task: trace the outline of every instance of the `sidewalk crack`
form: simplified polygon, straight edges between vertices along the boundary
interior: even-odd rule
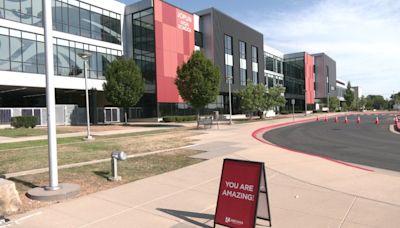
[[[358,198],[359,197],[355,196],[345,215],[342,220],[339,226],[339,228],[341,228],[346,220],[349,214],[355,203]]]

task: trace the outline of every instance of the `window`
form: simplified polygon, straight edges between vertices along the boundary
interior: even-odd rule
[[[229,82],[228,80],[230,76],[232,79],[232,84],[234,83],[233,74],[233,66],[227,65],[225,65],[225,72],[226,80],[227,84]]]
[[[225,54],[233,55],[232,54],[232,37],[227,35],[225,35],[225,40],[224,44],[225,48]]]
[[[201,32],[195,31],[195,45],[202,48],[203,46],[203,36],[202,38],[203,34]]]
[[[241,67],[240,72],[240,85],[245,86],[246,86],[247,80],[247,71],[246,69],[242,69]]]
[[[241,59],[246,59],[246,43],[242,41],[239,41],[239,55]]]
[[[258,52],[257,48],[258,47],[252,46],[252,62],[257,63],[258,63]]]
[[[121,43],[121,15],[110,11],[106,10],[84,3],[77,1],[70,1],[69,4],[65,1],[57,0],[52,0],[53,14],[53,25],[55,30],[72,34],[91,38],[103,41],[119,44]]]
[[[10,70],[10,54],[9,36],[4,35],[0,35],[0,70]]]
[[[271,71],[275,70],[274,69],[273,64],[274,66],[274,62],[273,57],[267,56],[265,58],[265,69]]]
[[[258,84],[258,72],[253,71],[252,74],[253,82],[255,85]]]

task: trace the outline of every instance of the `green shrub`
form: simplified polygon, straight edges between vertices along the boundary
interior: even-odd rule
[[[15,128],[19,128],[23,127],[28,128],[33,128],[36,126],[37,122],[37,117],[33,116],[19,116],[15,117],[12,117],[11,120],[11,126],[13,126]]]
[[[290,113],[286,110],[282,110],[281,109],[280,114],[285,115],[289,114]]]
[[[173,116],[165,116],[164,118],[163,116],[163,121],[166,122],[175,122],[175,117]]]
[[[163,116],[163,121],[166,122],[181,122],[190,121],[194,121],[198,118],[195,116],[165,116],[164,118]]]

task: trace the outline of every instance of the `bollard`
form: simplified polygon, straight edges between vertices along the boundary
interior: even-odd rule
[[[348,117],[346,115],[345,118],[344,123],[347,124],[348,124],[349,120],[348,122]]]
[[[118,176],[118,171],[117,162],[118,160],[122,161],[127,159],[127,156],[125,152],[121,151],[113,151],[111,154],[111,164],[112,176],[108,178],[108,180],[113,181],[119,181],[122,179],[121,176]]]
[[[317,116],[316,121],[317,121],[321,120],[319,118],[319,116]]]
[[[338,117],[337,115],[335,118],[335,123],[338,123],[339,122]]]
[[[357,124],[360,124],[361,123],[361,119],[359,115],[357,119]]]
[[[327,122],[328,122],[328,117],[326,115],[324,121]]]
[[[377,116],[375,120],[375,123],[377,126],[380,122],[378,116]]]

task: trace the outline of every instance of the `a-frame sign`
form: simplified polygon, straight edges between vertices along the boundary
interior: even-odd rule
[[[256,224],[256,219],[260,219],[267,220],[271,227],[271,219],[265,169],[264,163],[258,162],[229,159],[224,159],[219,191],[216,211],[214,219],[214,226],[219,225],[230,227],[250,228],[254,228]]]

